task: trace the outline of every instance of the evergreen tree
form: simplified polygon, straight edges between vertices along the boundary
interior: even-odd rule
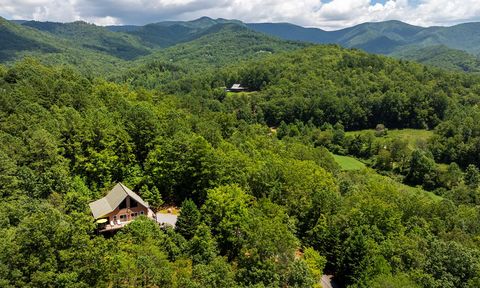
[[[195,203],[190,199],[186,199],[182,204],[181,210],[176,225],[175,230],[183,236],[188,240],[193,237],[201,220],[201,215]]]
[[[152,187],[150,190],[147,185],[143,185],[141,190],[142,192],[141,194],[144,200],[148,202],[150,207],[155,210],[158,210],[164,202],[160,193],[157,188],[158,187]]]

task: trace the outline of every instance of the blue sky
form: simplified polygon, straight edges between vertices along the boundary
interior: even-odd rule
[[[423,26],[440,25],[453,25],[458,23],[480,21],[480,0],[0,0],[0,16],[9,19],[30,19],[42,21],[50,21],[67,22],[82,20],[100,25],[123,24],[143,24],[167,20],[190,20],[203,16],[208,16],[214,18],[238,19],[247,22],[289,22],[305,26],[321,28],[331,30],[347,27],[365,22],[372,22],[390,20],[400,20],[411,24]]]

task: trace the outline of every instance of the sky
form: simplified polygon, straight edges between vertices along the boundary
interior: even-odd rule
[[[375,22],[387,20],[398,20],[421,26],[431,26],[435,25],[446,26],[467,22],[480,22],[480,0],[324,0],[0,0],[0,16],[9,19],[68,22],[81,20],[99,25],[109,25],[132,24],[138,25],[169,20],[191,20],[204,16],[215,18],[237,19],[247,22],[288,22],[304,26],[333,30],[348,27],[365,22]]]

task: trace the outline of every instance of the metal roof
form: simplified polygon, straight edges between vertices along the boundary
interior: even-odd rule
[[[138,195],[127,187],[121,183],[117,183],[113,189],[104,197],[89,204],[90,208],[95,219],[99,218],[115,210],[126,197],[129,196],[144,207],[149,208],[148,204]]]

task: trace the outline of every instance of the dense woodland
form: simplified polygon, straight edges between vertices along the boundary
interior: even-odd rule
[[[0,239],[0,287],[319,287],[322,274],[332,274],[340,287],[480,287],[480,110],[480,78],[474,75],[446,71],[331,45],[316,46],[274,39],[228,24],[209,35],[158,51],[118,70],[85,72],[88,65],[46,65],[48,58],[27,58],[0,67]],[[134,221],[112,237],[98,236],[88,203],[101,197],[119,180],[139,193],[155,209],[168,205],[182,207],[176,228],[162,228],[146,217]],[[366,164],[365,170],[347,170],[335,160],[337,155],[352,156]],[[430,136],[419,139],[403,139],[394,135],[406,127]],[[239,82],[253,90],[245,93],[226,93],[224,87]],[[232,52],[232,45],[238,45],[237,55]]]

